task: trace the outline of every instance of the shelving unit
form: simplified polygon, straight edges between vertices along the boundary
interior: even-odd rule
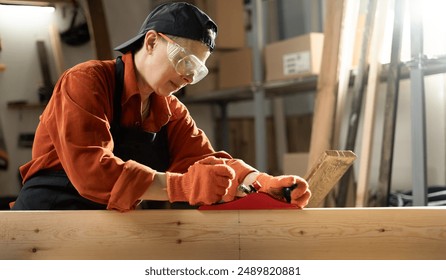
[[[23,102],[25,103],[11,103],[7,105],[8,109],[16,109],[20,110],[25,109],[41,109],[45,108],[46,104],[40,103],[29,103]]]
[[[220,90],[215,91],[196,96],[186,96],[181,98],[182,102],[190,104],[203,104],[207,103],[219,105],[221,112],[222,128],[226,139],[222,139],[223,149],[227,149],[228,135],[227,105],[232,102],[245,101],[252,100],[254,104],[255,142],[256,168],[262,171],[267,171],[266,117],[264,109],[265,99],[290,94],[294,94],[302,92],[315,91],[317,84],[317,76],[313,75],[295,79],[271,82],[264,82],[263,71],[263,49],[266,44],[265,39],[265,22],[263,5],[265,1],[261,0],[252,0],[247,6],[251,10],[252,32],[251,44],[253,59],[253,80],[250,86]]]
[[[257,85],[253,85],[249,87],[234,88],[209,92],[201,95],[180,98],[182,102],[190,104],[215,104],[219,106],[221,118],[221,125],[220,129],[224,132],[221,141],[223,150],[228,150],[229,146],[229,121],[227,115],[227,107],[229,103],[243,101],[253,100],[257,93],[262,91],[262,96],[266,99],[293,94],[297,94],[316,90],[318,76],[312,75],[296,79],[278,81]],[[266,143],[260,145],[256,153],[256,157],[258,160],[260,154],[266,154]],[[257,168],[260,170],[266,170],[267,166],[266,167],[267,158],[261,158],[262,162],[257,162]],[[254,120],[258,123],[260,118],[266,119],[263,111],[260,113],[262,106],[255,106],[255,110],[260,114]],[[255,128],[259,135],[265,133],[265,124],[262,124],[262,128]],[[263,136],[256,136],[257,139]]]
[[[189,104],[206,103],[233,102],[249,100],[253,100],[254,93],[260,89],[264,90],[266,97],[282,96],[301,92],[314,91],[316,88],[318,75],[312,75],[300,78],[280,81],[269,82],[258,85],[253,85],[250,87],[235,88],[219,90],[196,96],[185,97],[181,98],[182,101]]]

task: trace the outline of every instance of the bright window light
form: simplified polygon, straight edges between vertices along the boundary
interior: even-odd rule
[[[422,2],[423,8],[423,17],[424,21],[423,30],[423,34],[425,43],[424,48],[424,52],[429,56],[444,56],[446,53],[446,29],[444,28],[446,25],[446,19],[445,15],[446,5],[446,1],[441,1],[425,0]]]
[[[444,56],[446,53],[446,29],[443,27],[446,26],[446,18],[443,13],[446,9],[446,1],[430,0],[423,0],[421,4],[421,8],[419,12],[422,14],[423,26],[423,52],[428,57]],[[385,34],[383,40],[383,45],[380,62],[384,64],[390,62],[390,56],[391,44],[393,33],[394,7],[394,1],[389,1],[389,11],[387,14]],[[403,35],[402,40],[401,61],[407,61],[411,60],[410,39],[410,5],[411,1],[406,1],[405,11],[400,11],[404,13]]]
[[[44,24],[44,22],[52,22],[53,20],[55,8],[48,6],[40,6],[8,5],[0,4],[0,23],[3,24],[4,23],[13,24],[14,28],[18,29],[25,28],[23,29],[29,28],[32,26]]]
[[[11,13],[19,14],[23,16],[31,16],[36,14],[37,13],[53,13],[55,10],[55,8],[51,6],[36,6],[18,5],[0,4],[0,11],[4,12]]]

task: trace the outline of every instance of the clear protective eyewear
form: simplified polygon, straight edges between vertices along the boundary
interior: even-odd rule
[[[161,33],[157,33],[166,40],[168,44],[167,49],[167,53],[168,57],[175,69],[177,73],[183,76],[187,77],[193,81],[189,84],[195,84],[204,78],[208,74],[208,70],[204,63],[196,56],[190,53],[185,49],[171,39],[167,36]]]

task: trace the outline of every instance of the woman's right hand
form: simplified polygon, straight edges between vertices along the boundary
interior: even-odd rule
[[[166,172],[166,180],[168,197],[170,202],[185,201],[192,205],[209,205],[221,201],[223,196],[224,196],[231,185],[232,181],[235,177],[235,172],[230,166],[226,165],[224,160],[211,156],[196,162],[196,163],[189,167],[186,173],[182,174],[178,173]]]

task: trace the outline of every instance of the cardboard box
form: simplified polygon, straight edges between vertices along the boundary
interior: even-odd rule
[[[301,177],[305,176],[308,168],[309,154],[310,153],[286,153],[283,157],[283,173],[286,175],[297,175]]]
[[[217,90],[219,85],[218,81],[219,77],[219,64],[221,51],[214,51],[206,61],[206,66],[209,71],[208,75],[202,80],[196,84],[186,86],[185,91],[186,96],[193,96],[200,95],[211,92]]]
[[[250,86],[252,84],[253,76],[253,71],[252,52],[251,48],[245,48],[240,50],[224,52],[220,53],[219,81],[219,88],[222,89],[238,87]]]
[[[206,62],[206,66],[210,72],[211,71],[218,70],[219,68],[221,51],[214,50],[209,57]]]
[[[214,91],[218,89],[218,71],[214,70],[210,70],[207,76],[196,84],[191,85],[187,85],[185,88],[185,93],[186,97],[193,96],[201,95]]]
[[[237,49],[246,47],[246,32],[245,28],[246,16],[244,4],[244,0],[197,0],[193,1],[190,1],[209,15],[216,23],[218,27],[218,34],[216,40],[216,49]]]
[[[317,75],[320,73],[320,69],[324,37],[323,33],[310,33],[281,41],[268,44],[265,48],[266,78],[266,81],[270,81],[291,79],[311,75]]]
[[[193,96],[200,95],[214,91],[218,90],[219,82],[218,84],[219,76],[219,64],[221,51],[214,51],[206,61],[206,66],[209,71],[208,75],[202,80],[196,84],[186,86],[185,91],[186,96]]]

